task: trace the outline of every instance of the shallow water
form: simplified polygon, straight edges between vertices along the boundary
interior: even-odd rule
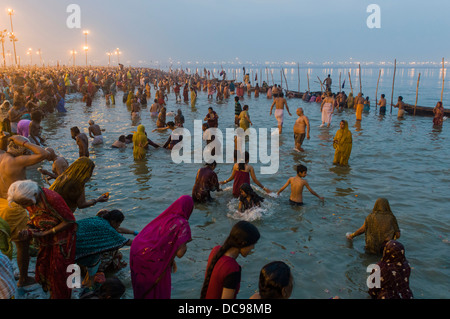
[[[238,298],[247,299],[256,291],[261,267],[274,260],[282,260],[292,267],[295,283],[292,298],[324,299],[337,295],[343,298],[367,299],[367,265],[378,262],[379,258],[364,253],[364,236],[358,236],[351,244],[344,235],[360,227],[378,197],[387,197],[402,232],[400,240],[405,246],[407,257],[412,267],[411,288],[416,298],[448,298],[450,277],[448,199],[450,163],[448,120],[441,129],[433,129],[431,117],[405,115],[404,119],[398,121],[395,110],[379,117],[374,106],[363,117],[361,127],[354,127],[355,115],[353,109],[334,114],[331,128],[320,128],[320,104],[306,103],[299,99],[287,99],[293,117],[286,113],[283,133],[280,138],[280,166],[276,175],[259,174],[260,163],[254,164],[258,179],[273,192],[282,187],[288,178],[295,175],[295,166],[302,163],[308,167],[307,179],[311,187],[326,200],[322,203],[305,189],[303,207],[293,208],[288,203],[289,187],[279,197],[267,195],[253,184],[257,191],[265,197],[262,207],[243,217],[236,213],[238,202],[231,195],[232,183],[223,186],[223,192],[211,193],[215,200],[212,204],[197,205],[190,219],[193,241],[188,244],[188,251],[182,259],[177,259],[178,272],[172,275],[172,298],[199,298],[208,256],[211,249],[224,241],[234,223],[241,219],[251,220],[260,230],[261,238],[251,256],[238,258],[242,271],[241,289]],[[145,160],[138,162],[133,161],[131,144],[126,150],[111,149],[110,145],[121,135],[132,133],[140,122],[145,125],[150,138],[157,143],[164,143],[169,133],[150,132],[156,125],[147,108],[143,109],[139,123],[133,120],[119,92],[116,106],[107,106],[99,93],[90,108],[85,106],[78,95],[73,95],[66,105],[68,114],[51,114],[42,124],[50,146],[72,163],[78,156],[77,146],[70,136],[70,127],[77,126],[87,134],[88,122],[91,118],[104,129],[104,146],[90,146],[91,158],[96,164],[93,176],[86,189],[87,200],[110,191],[110,201],[76,212],[77,219],[93,216],[101,208],[120,209],[126,216],[123,227],[140,230],[181,195],[190,194],[200,164],[174,164],[168,150],[150,148]],[[186,121],[185,127],[193,132],[193,119],[203,120],[210,105],[219,115],[219,129],[234,128],[234,98],[222,102],[208,101],[206,93],[200,92],[195,109],[183,102],[176,104],[173,92],[169,97],[167,111],[182,110]],[[332,140],[341,119],[348,120],[353,136],[353,148],[348,168],[334,167]],[[248,104],[250,116],[255,128],[276,128],[276,119],[268,116],[271,102],[264,94],[257,98],[245,95],[241,105]],[[419,105],[432,106],[440,99],[440,73],[438,69],[422,70]],[[296,108],[302,106],[311,123],[311,139],[304,142],[305,153],[294,152],[293,126]],[[418,70],[406,69],[396,75],[395,96],[403,94],[406,103],[414,103]],[[373,100],[379,69],[363,70],[363,90]],[[385,69],[378,92],[390,100],[393,70]],[[338,82],[339,72],[345,73],[349,70],[312,69],[311,78],[332,73],[334,83]],[[233,164],[219,164],[216,170],[220,181],[229,178]],[[128,287],[125,298],[133,298],[128,267],[117,274]],[[297,90],[297,68],[286,70],[290,90]],[[357,92],[356,70],[352,69],[353,89]],[[29,178],[40,179],[38,172],[29,170]],[[123,248],[123,253],[127,262],[130,248]],[[301,90],[305,91],[306,81],[301,78]],[[313,90],[320,90],[319,84],[315,82]],[[347,83],[344,91],[350,92]]]

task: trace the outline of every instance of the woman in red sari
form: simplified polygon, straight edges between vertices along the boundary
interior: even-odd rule
[[[437,104],[433,110],[434,115],[433,122],[434,126],[441,126],[443,125],[444,115],[444,110],[443,105],[441,101],[438,101]]]
[[[67,279],[70,274],[66,272],[68,265],[75,263],[75,252],[76,232],[77,226],[74,215],[60,195],[53,191],[44,188],[40,188],[36,183],[30,180],[15,181],[8,190],[8,202],[14,202],[22,206],[28,210],[30,219],[29,222],[29,229],[21,233],[22,238],[34,238],[38,240],[39,244],[39,251],[36,263],[35,278],[38,283],[40,283],[44,291],[49,291],[52,299],[71,299],[71,290],[67,284]]]

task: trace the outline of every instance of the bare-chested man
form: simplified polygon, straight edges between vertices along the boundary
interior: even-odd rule
[[[8,111],[9,121],[10,119],[11,132],[15,134],[17,133],[17,125],[20,120],[22,115],[23,115],[23,112],[21,112],[21,107],[20,103],[15,101],[13,104],[13,107]]]
[[[67,169],[69,165],[67,161],[64,157],[60,156],[58,156],[54,150],[55,149],[49,148],[44,149],[49,153],[47,160],[53,162],[52,167],[52,171],[50,172],[44,169],[38,167],[38,170],[41,174],[49,176],[45,179],[48,181],[50,179],[55,179],[60,175]]]
[[[295,122],[293,130],[294,130],[295,148],[295,150],[303,152],[305,150],[301,147],[305,137],[305,134],[307,139],[310,139],[310,130],[309,119],[305,116],[302,108],[298,108],[296,112],[298,116],[298,118]]]
[[[92,144],[95,145],[104,143],[103,142],[103,140],[102,131],[99,125],[97,124],[92,120],[88,121],[89,125],[90,125],[88,130],[89,132],[89,136],[94,139],[93,140]]]
[[[398,113],[397,117],[399,118],[403,118],[404,117],[405,109],[405,103],[403,102],[403,98],[404,97],[400,96],[398,97],[398,101],[396,105],[393,106],[396,108],[398,108]]]
[[[307,174],[307,168],[303,165],[297,165],[297,175],[293,177],[289,178],[285,185],[277,192],[277,196],[286,188],[290,185],[291,187],[291,192],[289,201],[291,205],[296,206],[303,206],[303,197],[302,193],[303,191],[303,187],[307,187],[307,188],[312,194],[316,196],[323,202],[324,198],[320,196],[314,191],[311,188],[308,183],[304,178]]]
[[[386,112],[386,103],[385,94],[381,94],[381,97],[379,101],[378,102],[379,107],[380,105],[380,111],[379,109],[380,114],[385,114]]]
[[[41,137],[41,132],[42,128],[40,125],[42,118],[42,113],[39,111],[33,111],[31,114],[31,121],[29,124],[29,138],[31,142],[37,145],[44,145],[45,140]]]
[[[11,184],[20,180],[26,180],[26,168],[36,164],[44,160],[49,156],[48,152],[41,147],[32,143],[25,137],[18,135],[10,136],[7,151],[0,154],[0,218],[4,219],[9,225],[11,230],[11,241],[15,243],[17,251],[17,262],[19,270],[19,275],[18,286],[21,287],[36,283],[33,277],[28,277],[29,253],[29,241],[24,239],[20,236],[20,232],[27,229],[28,218],[27,211],[22,207],[14,203],[8,203],[7,198],[7,193]],[[27,150],[31,151],[31,155],[23,155]]]
[[[286,109],[290,116],[292,116],[292,115],[289,110],[286,99],[284,98],[283,93],[279,93],[279,97],[275,97],[270,109],[270,116],[272,115],[272,111],[274,106],[275,106],[275,116],[278,122],[279,135],[280,134],[282,133],[282,129],[284,118],[284,107],[286,107]]]
[[[89,152],[88,148],[89,144],[88,138],[85,133],[81,133],[78,127],[72,127],[71,130],[71,134],[72,138],[76,141],[79,149],[79,157],[83,157],[84,156],[89,157]]]

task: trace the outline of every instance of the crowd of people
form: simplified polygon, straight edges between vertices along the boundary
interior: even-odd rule
[[[241,153],[236,147],[235,162],[230,177],[220,182],[215,171],[217,163],[206,163],[197,173],[191,195],[182,195],[139,232],[121,227],[125,215],[119,210],[100,210],[97,216],[78,220],[74,214],[76,210],[94,206],[109,199],[108,192],[94,199],[86,199],[85,186],[92,176],[96,164],[89,156],[89,137],[94,144],[104,144],[101,126],[89,120],[88,136],[75,126],[69,130],[79,149],[78,159],[71,164],[50,147],[57,142],[43,137],[41,123],[49,113],[66,112],[65,99],[68,93],[80,93],[87,107],[91,107],[95,96],[100,96],[109,104],[117,104],[116,94],[123,93],[122,102],[128,107],[132,118],[138,118],[149,101],[153,101],[149,109],[151,117],[157,118],[155,130],[162,131],[183,127],[185,121],[181,108],[174,115],[174,121],[167,121],[167,103],[169,94],[174,94],[176,101],[190,102],[191,107],[195,107],[199,92],[206,92],[208,99],[225,100],[235,95],[235,125],[245,130],[252,126],[248,105],[241,106],[243,92],[256,97],[264,91],[273,102],[269,112],[271,116],[274,107],[278,130],[282,135],[284,108],[292,116],[281,88],[276,85],[251,88],[248,77],[241,82],[223,79],[211,79],[205,69],[204,76],[177,71],[164,72],[160,70],[135,68],[53,68],[13,69],[0,75],[1,133],[0,174],[0,298],[14,298],[16,288],[38,283],[54,299],[73,299],[72,290],[67,284],[67,267],[74,264],[80,265],[84,277],[82,298],[102,299],[122,297],[126,288],[115,276],[105,277],[106,269],[117,271],[125,267],[130,267],[134,299],[167,299],[171,297],[171,277],[177,268],[175,258],[183,258],[192,239],[189,221],[196,203],[206,203],[212,199],[211,192],[221,190],[220,186],[233,181],[233,196],[239,199],[239,211],[243,214],[251,208],[260,206],[264,199],[252,187],[252,182],[266,192],[280,194],[289,186],[291,191],[289,201],[292,206],[302,206],[304,188],[323,201],[323,197],[316,193],[306,181],[307,166],[297,165],[297,174],[289,179],[278,191],[271,191],[259,181],[249,160],[248,152]],[[403,245],[399,242],[400,230],[387,199],[379,198],[360,229],[346,236],[350,240],[364,233],[366,238],[366,252],[380,256],[379,267],[382,285],[367,291],[372,298],[413,298],[409,283],[410,270]],[[211,249],[199,298],[222,299],[237,299],[241,281],[241,268],[237,260],[250,254],[261,236],[257,227],[248,221],[239,221],[233,226],[223,244]],[[262,267],[259,279],[259,289],[251,299],[269,299],[290,298],[295,282],[290,268],[285,262],[274,260]],[[313,99],[307,91],[304,95],[303,100],[321,103],[322,125],[330,125],[334,108],[356,108],[356,121],[361,121],[361,113],[371,105],[368,98],[348,96],[343,92],[333,94],[327,83],[327,91]],[[146,157],[149,146],[171,149],[183,138],[171,135],[163,146],[149,140],[145,125],[139,124],[136,132],[127,136],[121,135],[112,147],[125,148],[132,143],[134,159],[138,161]],[[348,165],[352,147],[352,137],[347,121],[342,120],[333,141],[335,152],[333,163],[337,165]],[[295,149],[301,153],[303,140],[310,137],[310,121],[299,107],[293,129]],[[40,169],[49,187],[39,186],[40,182],[27,179],[27,169],[44,161],[53,162],[51,172]],[[210,106],[204,118],[203,129],[219,127],[219,116]],[[37,251],[35,277],[27,275],[33,246]],[[120,247],[130,246],[129,266],[124,262]],[[442,125],[443,110],[436,107],[435,125]],[[15,278],[11,263],[15,249],[19,275]],[[383,95],[378,104],[381,113],[386,104]],[[403,110],[401,98],[395,107]]]

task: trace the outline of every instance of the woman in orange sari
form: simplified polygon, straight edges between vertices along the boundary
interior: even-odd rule
[[[67,284],[67,279],[70,273],[67,273],[67,267],[75,262],[75,254],[76,232],[77,226],[74,215],[61,196],[57,193],[48,189],[40,188],[34,181],[28,180],[16,181],[11,185],[8,191],[8,203],[14,202],[27,209],[30,217],[28,230],[22,231],[20,235],[23,239],[34,237],[39,243],[39,250],[36,263],[35,278],[38,283],[40,283],[44,291],[49,291],[51,299],[71,299],[71,290]]]

